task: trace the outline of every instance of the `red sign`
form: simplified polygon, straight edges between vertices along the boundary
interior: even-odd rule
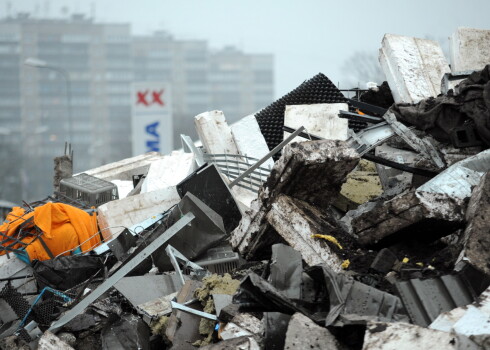
[[[162,96],[164,92],[164,88],[160,90],[155,90],[151,91],[151,95],[149,96],[148,95],[150,91],[151,90],[137,91],[137,104],[141,104],[145,106],[150,106],[156,104],[163,106],[165,105]],[[151,98],[151,102],[149,98],[150,96]]]

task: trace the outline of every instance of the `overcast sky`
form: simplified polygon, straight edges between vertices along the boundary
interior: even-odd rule
[[[324,73],[336,84],[346,82],[348,73],[342,67],[344,62],[359,50],[376,56],[384,33],[389,33],[420,37],[430,37],[449,45],[448,38],[459,26],[490,29],[490,0],[412,0],[408,1],[394,0],[304,0],[300,1],[278,0],[76,0],[0,0],[0,16],[7,12],[9,2],[13,14],[19,11],[37,12],[39,16],[60,17],[64,6],[71,12],[82,12],[90,15],[94,6],[96,22],[131,22],[133,34],[150,34],[156,30],[167,30],[177,38],[186,39],[206,39],[212,48],[220,48],[227,45],[233,45],[249,53],[273,53],[275,58],[275,96],[280,97],[320,71]]]

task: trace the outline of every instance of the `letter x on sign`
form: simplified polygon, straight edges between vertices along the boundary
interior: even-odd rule
[[[162,96],[164,92],[164,89],[162,89],[158,91],[152,91],[150,96],[148,96],[148,95],[150,91],[148,90],[142,91],[138,91],[137,94],[137,104],[142,104],[146,106],[149,106],[153,104],[158,104],[162,106],[165,106]],[[151,101],[150,102],[150,97],[151,97]]]

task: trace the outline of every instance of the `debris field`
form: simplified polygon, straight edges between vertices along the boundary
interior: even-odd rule
[[[0,228],[0,349],[5,349],[273,349],[490,349],[490,58],[482,53],[490,46],[490,31],[460,27],[451,37],[451,65],[436,41],[388,34],[382,39],[379,59],[387,81],[348,98],[321,72],[267,107],[229,126],[222,111],[207,111],[193,118],[200,141],[181,134],[182,148],[166,155],[150,152],[73,175],[73,153],[67,144],[64,155],[56,158],[53,192],[39,201],[12,208]]]

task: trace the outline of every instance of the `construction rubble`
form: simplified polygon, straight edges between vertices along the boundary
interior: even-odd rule
[[[182,134],[182,149],[165,155],[152,152],[72,175],[73,152],[67,148],[64,155],[55,159],[54,191],[45,198],[12,209],[1,226],[0,265],[0,348],[5,349],[288,349],[490,349],[490,55],[490,31],[460,28],[451,37],[451,63],[447,61],[437,41],[388,34],[382,39],[379,60],[388,82],[365,91],[357,90],[355,98],[348,98],[321,72],[264,109],[229,126],[222,111],[207,111],[193,118],[200,141]]]

